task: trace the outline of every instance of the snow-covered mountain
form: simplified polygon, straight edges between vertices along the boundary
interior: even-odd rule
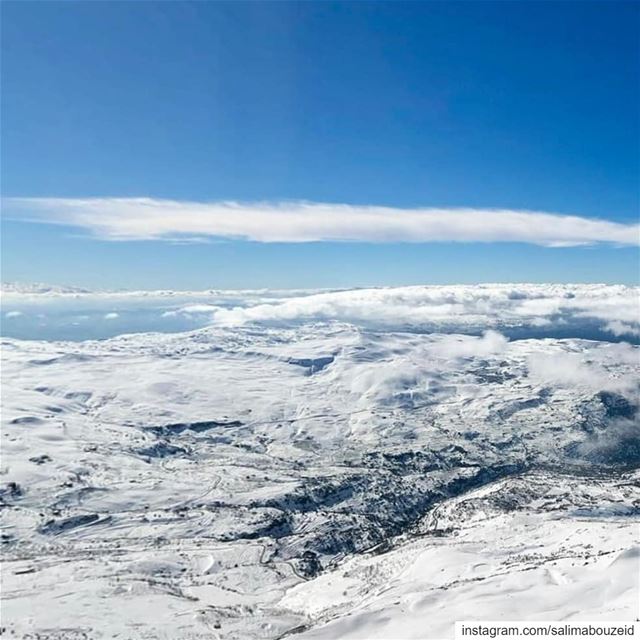
[[[581,339],[509,339],[491,323],[482,335],[429,331],[418,320],[428,312],[427,292],[409,288],[364,296],[361,291],[321,293],[243,305],[245,317],[229,306],[209,327],[185,333],[124,335],[101,341],[69,342],[3,340],[2,483],[3,625],[17,636],[80,638],[373,638],[451,637],[456,619],[632,619],[637,615],[640,505],[639,346]],[[484,317],[501,317],[495,309],[529,309],[523,328],[549,316],[551,293],[537,298],[530,294],[525,300],[505,291],[441,293],[439,326],[460,325],[459,304],[476,310],[485,296]],[[600,321],[615,322],[610,289],[588,300]],[[585,312],[585,291],[562,291],[575,316]],[[632,324],[633,299],[618,309],[619,322]],[[312,305],[313,313],[300,313],[302,304]]]

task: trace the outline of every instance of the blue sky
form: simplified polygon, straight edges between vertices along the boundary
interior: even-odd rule
[[[494,233],[488,240],[458,242],[453,230],[437,242],[406,242],[407,238],[376,241],[341,231],[334,242],[314,228],[310,241],[262,241],[243,229],[219,239],[219,224],[204,232],[206,242],[175,242],[184,229],[173,221],[171,237],[122,235],[120,209],[109,213],[109,222],[66,215],[59,205],[14,212],[11,203],[4,206],[2,280],[43,281],[93,287],[304,287],[490,281],[637,282],[638,248],[616,240],[639,220],[639,4],[615,2],[299,3],[77,2],[6,2],[2,4],[2,195],[8,198],[151,198],[154,208],[150,215],[162,217],[164,202],[266,202],[297,201],[390,207],[390,217],[406,209],[455,208],[521,210],[604,219],[622,226],[604,230],[607,242],[565,247],[555,248]],[[534,218],[527,228],[548,226]]]

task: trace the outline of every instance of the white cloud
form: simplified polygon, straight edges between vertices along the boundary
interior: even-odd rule
[[[446,336],[433,346],[432,351],[437,356],[447,358],[483,357],[502,352],[506,349],[509,340],[501,334],[490,329],[479,338],[470,336]]]
[[[598,348],[598,358],[608,366],[616,367],[622,364],[632,365],[636,368],[640,363],[640,349],[625,342],[619,343],[603,343]]]
[[[511,335],[512,330],[534,329],[536,334],[545,333],[552,334],[556,328],[564,335],[585,336],[600,332],[631,338],[640,334],[640,288],[620,285],[586,284],[480,284],[466,285],[415,286],[323,291],[267,291],[216,290],[183,292],[173,291],[86,292],[54,292],[48,288],[42,293],[34,293],[30,287],[14,287],[4,294],[4,302],[31,314],[42,310],[73,311],[74,318],[90,309],[103,315],[115,308],[125,309],[130,313],[156,311],[159,317],[191,318],[198,325],[209,323],[222,326],[256,323],[293,323],[337,321],[364,327],[453,333],[466,332],[480,333],[492,329]]]
[[[110,240],[168,240],[201,239],[210,237],[233,238],[262,242],[352,241],[361,242],[522,242],[554,247],[561,247],[601,243],[637,246],[640,242],[640,225],[618,223],[608,220],[527,210],[452,208],[423,208],[403,209],[387,207],[299,202],[256,203],[218,202],[209,203],[163,200],[148,198],[96,198],[76,199],[54,198],[9,198],[4,201],[5,216],[36,222],[56,223],[84,228],[100,238]]]
[[[546,327],[552,325],[552,321],[547,318],[539,317],[535,317],[530,321],[530,325],[534,327]]]
[[[174,317],[180,315],[188,316],[193,315],[210,314],[218,311],[221,307],[216,305],[202,304],[191,304],[189,305],[185,305],[177,309],[168,311],[162,313],[162,317]]]
[[[223,325],[241,324],[251,322],[325,321],[336,320],[372,326],[421,326],[449,331],[471,327],[547,327],[571,324],[584,325],[590,322],[612,322],[616,318],[624,318],[629,333],[637,330],[639,317],[639,288],[616,285],[499,285],[488,284],[471,286],[421,286],[340,291],[298,296],[266,303],[211,309],[212,323]]]
[[[13,318],[22,316],[24,314],[20,311],[11,311],[6,313],[5,314],[5,318]]]
[[[104,319],[109,320],[115,319],[119,318],[119,314],[115,312],[111,312],[104,315]]]
[[[627,392],[633,390],[635,382],[632,377],[615,377],[600,363],[592,362],[582,353],[569,353],[559,350],[553,353],[535,353],[528,357],[529,378],[542,385],[551,385],[573,389],[579,388],[586,389],[592,392],[604,390]],[[627,344],[626,349],[637,358],[637,351]]]
[[[618,337],[626,335],[631,336],[640,336],[640,327],[625,323],[618,320],[615,320],[610,322],[605,325],[604,329],[610,333]]]

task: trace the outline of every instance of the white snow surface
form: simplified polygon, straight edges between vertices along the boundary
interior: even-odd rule
[[[416,332],[355,322],[360,292],[315,294],[313,305],[344,302],[340,318],[316,317],[288,326],[268,324],[264,304],[245,307],[253,321],[225,323],[186,333],[125,335],[101,341],[55,342],[3,339],[1,506],[3,552],[2,624],[14,637],[49,638],[371,638],[450,638],[457,619],[633,620],[638,614],[640,492],[638,402],[639,347],[627,344],[574,339],[508,339],[490,327],[482,336]],[[560,294],[516,301],[543,316]],[[587,308],[615,317],[603,296]],[[630,302],[617,313],[618,321],[636,322]],[[481,293],[465,302],[463,293],[446,305],[480,305]],[[500,299],[508,306],[509,288]]]

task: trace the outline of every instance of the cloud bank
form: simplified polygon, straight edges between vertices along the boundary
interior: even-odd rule
[[[532,328],[573,327],[597,324],[605,331],[615,336],[638,335],[640,316],[640,289],[621,285],[531,285],[482,284],[478,285],[412,286],[323,292],[242,305],[186,305],[176,309],[178,313],[208,315],[214,325],[238,325],[248,323],[339,321],[372,327],[409,327],[450,332],[468,329],[521,327]]]
[[[371,329],[477,334],[490,330],[505,332],[512,337],[589,337],[602,340],[619,339],[636,341],[640,334],[640,288],[621,285],[587,284],[480,284],[460,285],[418,286],[316,291],[241,290],[92,292],[46,286],[3,285],[2,304],[5,315],[21,312],[30,317],[40,314],[76,320],[80,315],[89,313],[99,318],[114,318],[116,308],[129,323],[141,320],[130,327],[130,331],[166,329],[165,324],[185,330],[210,325],[222,327],[248,324],[263,325],[293,325],[330,322],[346,323]]]
[[[422,208],[404,209],[387,207],[301,202],[254,203],[224,202],[209,203],[141,198],[6,198],[3,205],[7,218],[68,225],[84,229],[101,239],[118,241],[145,240],[182,240],[199,241],[209,238],[239,239],[260,242],[298,243],[324,241],[385,243],[396,242],[520,242],[553,247],[561,247],[603,243],[629,246],[640,244],[640,225],[619,223],[608,220],[528,210],[454,208]]]

